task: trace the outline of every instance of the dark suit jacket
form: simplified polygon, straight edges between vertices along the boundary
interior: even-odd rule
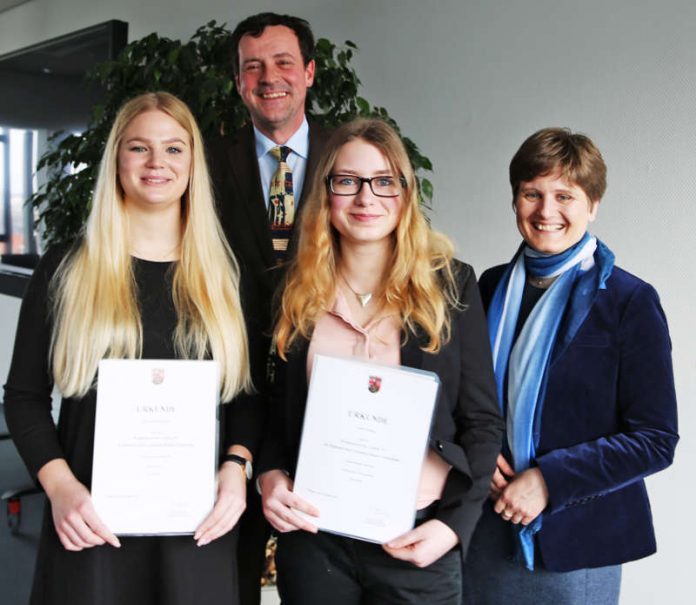
[[[458,274],[463,310],[453,311],[451,340],[436,354],[424,353],[418,344],[428,343],[422,336],[410,336],[401,349],[401,365],[437,372],[441,382],[441,389],[435,412],[428,445],[452,466],[435,516],[457,532],[464,554],[485,500],[501,441],[503,426],[496,397],[489,343],[484,316],[473,270],[468,265],[460,264]],[[309,342],[303,341],[288,354],[287,364],[278,360],[269,433],[261,452],[260,472],[282,468],[294,475],[298,455],[308,387],[307,382],[306,359]]]
[[[672,461],[677,440],[677,412],[671,358],[671,345],[666,320],[656,292],[650,285],[615,266],[605,288],[598,291],[589,313],[572,340],[566,339],[567,325],[562,321],[550,363],[536,460],[548,487],[550,500],[537,541],[544,565],[549,570],[562,571],[618,564],[655,553],[656,546],[649,503],[643,478],[668,466]],[[505,268],[504,264],[484,272],[480,280],[481,293],[486,309]]]
[[[241,290],[249,339],[252,376],[258,391],[265,392],[266,360],[270,344],[271,322],[271,303],[276,286],[280,278],[280,271],[276,270],[266,208],[256,156],[253,128],[250,124],[230,135],[208,142],[207,155],[219,219],[227,239],[239,263],[241,272]],[[299,203],[296,225],[303,207],[302,201],[308,193],[313,175],[329,133],[318,125],[309,123],[309,152],[301,198]],[[289,247],[289,256],[293,253],[297,230],[295,229]],[[257,424],[261,422],[258,418],[249,417],[245,421]]]
[[[259,290],[253,293],[258,297],[252,301],[252,309],[266,321],[270,316],[270,301],[278,280],[274,270],[275,264],[266,208],[256,156],[253,128],[250,124],[231,135],[211,142],[208,147],[208,159],[218,211],[223,230],[240,264],[242,272],[252,277]],[[301,198],[298,205],[297,224],[303,209],[303,201],[309,191],[314,172],[329,133],[318,125],[310,123],[309,134],[309,152]],[[289,247],[291,255],[298,232],[295,228]]]

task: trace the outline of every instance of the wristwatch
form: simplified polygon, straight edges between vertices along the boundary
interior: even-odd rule
[[[229,462],[233,462],[239,465],[246,476],[247,480],[251,480],[253,474],[253,470],[252,463],[248,460],[242,456],[235,454],[226,454],[222,459],[222,463]]]

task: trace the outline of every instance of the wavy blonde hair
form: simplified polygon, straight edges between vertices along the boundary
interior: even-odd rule
[[[429,339],[423,350],[436,353],[450,335],[450,308],[458,305],[458,294],[452,267],[453,245],[446,236],[430,228],[420,209],[416,179],[403,142],[392,127],[379,119],[357,119],[338,128],[328,142],[313,178],[309,194],[304,202],[296,257],[289,267],[274,334],[276,347],[282,358],[299,336],[309,339],[318,317],[333,306],[337,277],[337,262],[340,254],[339,235],[330,222],[330,203],[326,180],[332,170],[339,152],[346,143],[359,139],[375,147],[383,154],[394,174],[402,176],[406,183],[402,196],[401,215],[393,235],[394,245],[385,280],[384,295],[387,307],[398,309],[405,337],[416,332],[418,326]]]
[[[192,155],[189,182],[181,203],[182,231],[180,260],[176,264],[173,275],[172,296],[178,319],[173,339],[175,351],[180,358],[197,359],[212,358],[219,362],[221,370],[221,398],[226,402],[242,389],[251,389],[246,331],[239,294],[239,270],[216,216],[201,134],[188,107],[173,95],[163,92],[143,94],[125,103],[119,111],[110,132],[100,166],[89,216],[81,239],[62,262],[52,281],[54,327],[51,342],[51,364],[55,382],[65,396],[83,396],[93,385],[99,361],[103,358],[139,358],[142,353],[143,331],[129,246],[129,225],[117,169],[118,151],[124,131],[134,118],[144,112],[156,110],[168,114],[189,133]]]

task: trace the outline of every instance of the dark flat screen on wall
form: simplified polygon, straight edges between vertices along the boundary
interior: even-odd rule
[[[101,92],[97,86],[88,84],[85,80],[85,73],[98,63],[115,58],[127,42],[128,23],[112,20],[23,48],[0,56],[0,125],[5,127],[56,130],[81,130],[87,123],[92,107],[100,98]]]

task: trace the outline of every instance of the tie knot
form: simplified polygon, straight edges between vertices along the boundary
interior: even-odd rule
[[[286,146],[277,146],[271,149],[271,153],[275,159],[281,162],[286,162],[289,153],[290,153],[291,149]]]

